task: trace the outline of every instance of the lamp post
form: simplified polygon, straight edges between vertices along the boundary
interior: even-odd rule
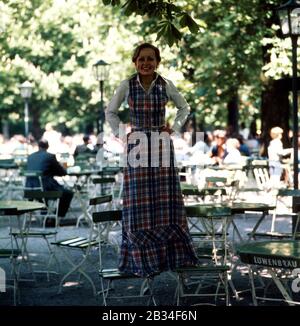
[[[292,46],[292,65],[293,69],[292,82],[293,106],[293,167],[294,173],[293,177],[294,189],[298,189],[299,187],[298,176],[299,172],[298,163],[298,129],[299,131],[298,122],[298,100],[297,77],[297,45],[298,37],[300,34],[300,1],[294,0],[290,0],[278,8],[277,7],[277,11],[280,21],[281,31],[284,38],[289,37],[291,38]]]
[[[97,119],[97,130],[98,134],[102,132],[103,132],[103,126],[105,118],[104,111],[103,97],[104,91],[104,82],[108,77],[108,68],[109,64],[102,60],[98,60],[93,66],[94,74],[97,81],[99,81],[100,99],[99,115],[99,119]]]
[[[28,103],[30,96],[31,98],[33,86],[32,85],[29,81],[26,81],[19,86],[20,90],[21,96],[24,100],[25,101],[24,112],[25,131],[25,135],[26,139],[28,139],[29,131],[29,108]]]

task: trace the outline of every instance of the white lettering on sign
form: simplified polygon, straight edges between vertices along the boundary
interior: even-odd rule
[[[288,260],[276,258],[268,258],[264,257],[254,256],[254,263],[258,265],[268,266],[273,267],[279,267],[292,268],[296,268],[297,266],[297,261],[295,260]]]

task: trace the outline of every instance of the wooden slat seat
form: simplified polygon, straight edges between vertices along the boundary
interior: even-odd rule
[[[17,258],[20,254],[21,256],[21,250],[17,249],[0,249],[0,258],[11,258],[9,257]]]

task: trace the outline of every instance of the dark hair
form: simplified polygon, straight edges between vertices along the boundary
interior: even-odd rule
[[[90,138],[89,135],[84,135],[83,137],[83,141],[86,142],[88,142]]]
[[[47,150],[49,146],[48,141],[44,139],[40,139],[42,140],[39,140],[38,144],[39,148],[44,149],[46,149]]]
[[[132,62],[134,62],[135,63],[142,49],[149,48],[150,48],[154,50],[156,59],[158,63],[161,61],[160,52],[158,48],[153,45],[149,43],[142,43],[134,50],[132,58]]]

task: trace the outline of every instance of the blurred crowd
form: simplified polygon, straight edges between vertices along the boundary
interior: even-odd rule
[[[196,164],[208,164],[235,163],[240,164],[243,160],[242,156],[250,156],[259,152],[259,143],[255,140],[251,140],[245,141],[241,134],[234,137],[227,137],[225,130],[216,130],[212,132],[199,133],[200,137],[194,146],[191,145],[191,133],[187,132],[180,135],[176,135],[172,136],[176,154],[177,161],[192,161]],[[97,153],[100,143],[109,152],[116,154],[120,154],[123,150],[123,145],[121,141],[112,135],[106,135],[100,142],[94,134],[87,135],[83,134],[76,134],[72,136],[64,136],[53,128],[48,126],[45,130],[42,139],[48,140],[49,146],[48,152],[55,154],[66,153],[76,156],[83,153]],[[15,135],[9,139],[5,139],[0,133],[0,155],[2,159],[23,153],[30,154],[38,150],[37,141],[30,136],[28,143],[23,135]]]
[[[49,145],[48,152],[54,154],[59,158],[61,154],[67,154],[75,158],[79,155],[87,153],[96,154],[101,146],[108,152],[112,154],[118,154],[122,152],[123,148],[119,140],[112,135],[105,136],[101,139],[98,139],[96,135],[92,134],[87,135],[85,134],[75,134],[72,136],[64,136],[59,132],[53,128],[52,124],[46,124],[44,133],[41,138],[42,139],[47,141]],[[0,157],[2,159],[32,154],[34,152],[38,151],[38,141],[31,136],[28,137],[28,142],[23,135],[15,135],[9,139],[5,139],[1,133],[0,135]]]

